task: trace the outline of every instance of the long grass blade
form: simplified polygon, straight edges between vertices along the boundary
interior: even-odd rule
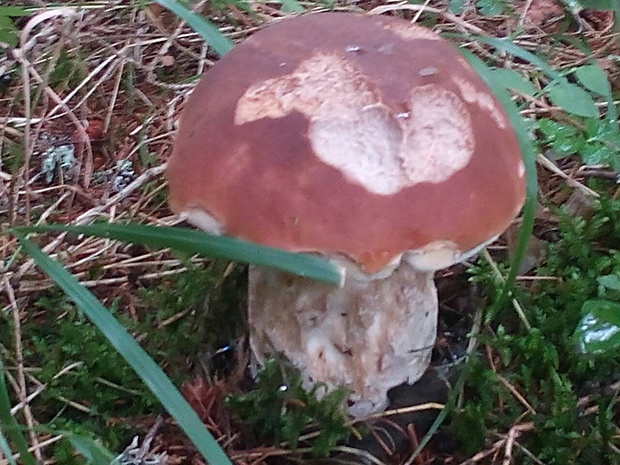
[[[590,96],[584,89],[569,82],[566,76],[555,70],[543,60],[533,53],[523,48],[507,39],[502,39],[486,36],[476,36],[448,33],[446,37],[474,40],[486,44],[529,62],[549,77],[551,81],[542,91],[548,94],[555,89],[555,95],[550,95],[551,99],[559,93],[563,96],[569,96],[574,95],[579,98],[579,104],[574,108],[575,105],[570,105],[566,108],[562,108],[566,111],[583,116],[595,117],[598,115],[598,111],[593,100]],[[566,102],[553,102],[560,106]]]
[[[166,410],[170,413],[210,465],[233,465],[217,442],[207,430],[196,414],[162,370],[136,342],[99,301],[85,288],[60,264],[39,249],[34,243],[17,232],[17,237],[23,249],[45,273],[49,275],[56,283],[104,335],[113,346],[136,372],[147,386],[160,401]],[[0,401],[2,390],[0,384]],[[33,461],[26,464],[35,465]]]
[[[6,457],[5,461],[6,460],[9,465],[17,465],[17,464],[14,458],[7,439],[0,428],[0,457]]]
[[[190,10],[179,1],[175,0],[156,0],[157,3],[169,10],[182,19],[196,32],[200,35],[213,50],[221,56],[224,55],[233,48],[233,42],[223,35],[216,26],[198,14]]]
[[[143,244],[155,248],[170,248],[190,254],[198,254],[213,258],[220,258],[274,268],[305,277],[333,284],[340,284],[343,278],[341,270],[326,260],[306,254],[293,253],[274,248],[262,246],[228,237],[216,236],[200,231],[176,227],[168,227],[137,224],[118,224],[102,223],[86,226],[52,225],[14,228],[14,231],[22,233],[60,231]]]
[[[555,70],[543,60],[533,53],[523,48],[507,39],[501,39],[493,37],[476,35],[466,35],[453,33],[449,33],[444,35],[453,38],[466,39],[469,41],[474,40],[486,44],[529,62],[553,80],[564,83],[569,81],[562,74]]]
[[[494,304],[500,306],[509,295],[516,279],[517,271],[525,253],[526,246],[533,229],[537,195],[537,181],[534,149],[522,119],[517,108],[506,91],[505,83],[496,75],[479,59],[467,51],[459,50],[464,57],[488,85],[502,105],[511,121],[518,138],[524,163],[526,167],[526,186],[527,198],[522,214],[522,223],[519,233],[519,242],[512,261],[510,271],[499,298]],[[407,464],[413,463],[455,406],[457,398],[467,377],[467,364],[459,375],[456,385],[450,392],[449,396],[444,408],[432,424],[428,432],[422,439],[413,453],[408,459]]]
[[[520,264],[525,256],[527,244],[532,234],[535,219],[538,185],[536,169],[536,155],[533,144],[530,138],[526,127],[518,109],[510,97],[501,81],[496,79],[494,74],[490,70],[481,60],[466,50],[460,50],[463,56],[476,71],[490,88],[503,107],[510,120],[518,139],[526,172],[526,201],[522,213],[522,223],[519,231],[518,242],[513,258],[508,276],[497,303],[500,306],[510,294],[515,282]]]
[[[11,413],[10,399],[5,377],[4,365],[0,357],[0,432],[10,440],[16,448],[20,455],[20,462],[26,465],[37,465],[37,461],[28,449],[28,445],[22,433],[22,429],[16,419]],[[3,436],[3,443],[7,443]],[[12,454],[8,454],[9,458]]]
[[[66,433],[66,436],[73,446],[74,450],[86,459],[89,465],[110,465],[114,459],[114,455],[99,443],[93,439],[83,435],[74,434],[70,433]]]

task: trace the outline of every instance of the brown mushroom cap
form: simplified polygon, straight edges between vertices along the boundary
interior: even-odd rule
[[[287,250],[343,255],[353,260],[367,273],[375,273],[410,249],[419,256],[431,251],[431,267],[448,265],[502,232],[519,212],[525,198],[525,175],[518,142],[506,115],[486,85],[449,42],[430,31],[397,18],[346,13],[309,14],[274,24],[238,45],[205,74],[190,97],[183,113],[167,172],[171,207],[178,213],[208,212],[228,235]]]

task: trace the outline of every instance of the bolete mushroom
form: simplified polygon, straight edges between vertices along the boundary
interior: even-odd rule
[[[521,210],[525,195],[525,171],[517,140],[507,116],[486,85],[451,44],[429,30],[398,18],[350,13],[320,13],[283,20],[256,33],[237,46],[205,74],[186,103],[167,170],[171,207],[188,221],[208,231],[297,252],[317,253],[344,266],[347,281],[339,288],[273,270],[251,267],[249,274],[249,317],[251,348],[258,364],[278,352],[301,371],[306,386],[321,381],[331,388],[341,386],[351,389],[349,412],[358,416],[385,408],[388,389],[404,382],[414,383],[427,369],[436,336],[438,302],[432,272],[467,258],[498,237]]]

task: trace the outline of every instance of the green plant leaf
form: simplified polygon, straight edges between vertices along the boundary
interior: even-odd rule
[[[557,158],[582,152],[583,148],[586,144],[586,139],[582,131],[569,124],[557,122],[548,118],[540,118],[536,123],[536,127],[540,134],[538,142],[545,146],[545,151],[549,145]]]
[[[553,81],[545,88],[553,102],[565,111],[582,116],[598,118],[599,113],[591,96],[582,88],[569,82],[566,77],[552,68],[543,60],[534,54],[513,43],[508,39],[498,39],[493,37],[481,36],[465,36],[461,34],[456,34],[448,33],[443,36],[471,40],[476,40],[511,54],[528,62],[547,75]]]
[[[566,112],[580,116],[596,118],[599,117],[599,112],[592,97],[581,87],[571,83],[566,82],[562,84],[556,83],[549,84],[545,89],[552,102]]]
[[[156,2],[169,10],[185,21],[190,27],[200,35],[215,52],[222,56],[232,49],[234,43],[223,35],[216,26],[201,16],[190,10],[179,1],[175,0],[156,0]]]
[[[553,82],[546,89],[560,95],[555,95],[561,103],[555,102],[566,111],[573,112],[565,108],[578,111],[573,114],[599,118],[599,113],[591,97],[585,90],[578,86],[569,82],[566,77],[551,67],[543,60],[534,54],[507,39],[501,39],[485,36],[475,36],[449,33],[442,36],[470,40],[475,40],[511,54],[530,63],[545,74]],[[574,93],[576,98],[575,102],[570,101]]]
[[[607,75],[595,60],[592,64],[579,67],[575,69],[574,74],[582,85],[593,93],[603,96],[607,103],[606,119],[614,126],[616,134],[619,130],[617,123],[618,113],[611,87]],[[620,0],[618,0],[618,7],[620,10]]]
[[[586,65],[578,67],[574,70],[575,75],[581,84],[590,91],[605,97],[611,95],[611,87],[608,80],[607,74],[597,65]]]
[[[610,119],[609,111],[606,120],[596,119],[592,119],[586,120],[586,138],[583,149],[579,153],[584,163],[593,165],[600,164],[609,164],[615,170],[620,170],[620,132],[617,121]]]
[[[0,358],[0,433],[5,433],[16,448],[20,455],[20,463],[27,465],[37,465],[37,461],[28,449],[28,445],[22,433],[21,428],[16,419],[11,413],[11,406],[9,393],[5,378],[5,370],[2,358]],[[3,443],[7,442],[3,435]],[[8,456],[11,457],[10,449]]]
[[[324,383],[317,383],[308,389],[304,388],[301,376],[297,369],[283,364],[278,359],[269,358],[258,372],[256,386],[252,391],[241,394],[229,394],[225,401],[235,416],[258,438],[278,444],[284,442],[294,449],[298,447],[299,439],[310,425],[317,434],[311,441],[313,455],[324,458],[338,442],[350,435],[351,429],[347,425],[347,417],[344,411],[345,400],[351,394],[346,388],[338,388],[328,393]]]
[[[532,96],[537,93],[537,90],[532,83],[515,70],[504,68],[498,68],[488,70],[494,75],[493,80],[499,83],[503,83],[504,88],[515,90],[523,94]]]
[[[17,46],[18,40],[18,31],[11,18],[7,16],[2,16],[0,13],[0,42],[4,42],[10,46],[13,47]]]
[[[448,4],[448,8],[450,12],[450,13],[454,14],[459,15],[464,11],[465,5],[465,0],[449,0]]]
[[[452,37],[469,40],[475,40],[486,44],[515,56],[530,63],[549,77],[562,83],[567,81],[565,77],[550,66],[543,60],[531,52],[513,43],[507,38],[498,38],[486,36],[477,36],[449,33],[448,34],[442,34],[447,37]]]
[[[17,17],[22,17],[29,16],[31,13],[27,8],[19,6],[0,6],[0,16]]]
[[[605,275],[597,277],[597,282],[602,286],[608,289],[620,291],[620,275],[616,274],[611,275]]]
[[[482,15],[487,16],[497,16],[502,14],[506,11],[507,7],[507,3],[503,0],[476,0],[476,6]]]
[[[88,226],[53,225],[15,228],[14,231],[25,233],[59,231],[68,232],[143,244],[156,248],[170,248],[190,254],[198,254],[213,258],[220,258],[274,268],[301,276],[334,284],[341,283],[343,276],[336,266],[325,260],[312,255],[293,253],[274,248],[259,245],[224,236],[216,236],[200,231],[177,227],[167,227],[136,224],[121,224],[100,223]]]
[[[215,439],[209,433],[196,414],[162,370],[136,342],[133,338],[99,301],[85,288],[60,264],[41,251],[34,243],[18,233],[16,235],[23,249],[45,273],[49,275],[56,283],[102,333],[127,362],[136,372],[165,408],[174,418],[209,464],[214,465],[233,465]],[[2,397],[2,388],[0,384],[0,402]],[[4,410],[0,407],[0,414]]]
[[[279,0],[282,5],[283,12],[284,11],[297,13],[301,13],[305,12],[305,8],[296,0]]]
[[[616,351],[620,346],[620,304],[607,300],[591,300],[585,302],[582,308],[583,316],[577,328],[575,333],[578,343],[579,350],[584,353],[600,354],[612,351]]]
[[[618,7],[618,0],[580,0],[579,2],[583,8],[593,9],[598,10],[604,11],[608,10],[612,10]]]

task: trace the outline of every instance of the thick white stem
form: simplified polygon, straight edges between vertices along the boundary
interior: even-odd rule
[[[301,371],[306,388],[316,382],[325,382],[329,388],[346,387],[354,393],[350,396],[349,413],[358,417],[383,409],[387,404],[387,390],[404,382],[412,383],[422,376],[429,364],[436,333],[438,303],[432,272],[420,272],[403,262],[388,278],[361,281],[348,274],[346,284],[340,288],[266,268],[251,267],[249,278],[249,318],[251,346],[258,364],[274,353],[280,353]]]

